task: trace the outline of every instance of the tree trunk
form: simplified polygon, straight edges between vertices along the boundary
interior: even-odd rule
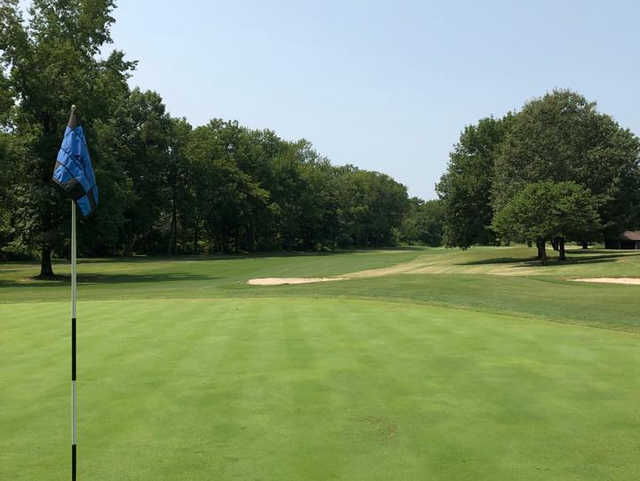
[[[589,245],[588,241],[582,241],[582,249],[587,250],[589,246]]]
[[[255,227],[253,222],[249,222],[248,227],[247,225],[248,246],[247,250],[251,252],[255,251],[256,240],[256,236]]]
[[[136,243],[137,237],[135,234],[131,234],[131,238],[127,240],[127,245],[126,243],[124,255],[127,256],[132,256],[134,252],[133,251],[133,247],[134,249]]]
[[[194,227],[194,232],[193,249],[195,254],[198,254],[199,231],[198,228],[198,221],[196,220]]]
[[[41,269],[39,277],[45,279],[50,279],[54,278],[54,275],[52,267],[52,262],[51,249],[48,245],[43,245],[41,253]]]
[[[172,202],[172,211],[170,228],[169,251],[169,255],[175,255],[177,250],[177,213],[175,197],[175,190],[174,190]]]
[[[545,242],[544,239],[537,239],[536,244],[538,252],[538,256],[537,258],[541,260],[544,265],[546,265],[547,259]]]
[[[552,247],[554,251],[558,251],[558,248],[559,242],[558,238],[552,238],[551,241]]]
[[[564,238],[560,238],[559,240],[558,238],[559,256],[559,260],[563,261],[566,260],[565,243],[565,242]]]

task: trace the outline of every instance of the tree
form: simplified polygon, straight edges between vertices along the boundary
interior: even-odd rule
[[[125,252],[152,252],[156,250],[167,251],[159,245],[157,224],[164,212],[168,212],[170,208],[169,188],[167,184],[169,165],[169,148],[172,126],[171,119],[159,94],[152,91],[142,91],[136,87],[129,95],[117,123],[118,133],[124,140],[122,162],[126,175],[131,181],[134,201],[126,215],[129,220],[126,227],[127,246]]]
[[[512,114],[508,115],[501,119],[491,117],[482,119],[475,125],[467,126],[462,133],[458,142],[451,153],[446,173],[442,176],[436,188],[442,203],[445,214],[444,229],[444,239],[447,246],[467,248],[475,243],[488,244],[495,242],[494,234],[490,227],[493,211],[491,196],[494,174],[494,165],[498,150],[511,124]]]
[[[535,239],[539,249],[539,257],[546,263],[545,241],[557,238],[560,242],[560,259],[565,260],[564,241],[584,238],[601,227],[598,211],[598,203],[588,190],[574,182],[555,182],[546,181],[528,184],[496,212],[492,226],[499,235],[506,239],[526,240]]]
[[[339,221],[338,217],[339,195],[338,172],[331,165],[328,159],[317,153],[309,142],[304,139],[289,145],[298,165],[299,180],[296,191],[290,193],[287,205],[295,214],[295,220],[289,217],[288,224],[291,229],[293,220],[297,225],[297,236],[296,243],[299,249],[318,249],[336,246]]]
[[[52,168],[72,103],[79,105],[102,199],[93,216],[80,220],[79,248],[81,254],[102,255],[229,251],[236,252],[263,249],[322,249],[347,246],[386,246],[395,243],[407,206],[406,188],[386,175],[347,167],[335,167],[306,140],[286,142],[269,130],[251,130],[234,121],[216,119],[194,130],[184,119],[172,118],[158,93],[128,88],[127,79],[135,65],[116,50],[106,60],[100,57],[101,48],[109,42],[114,0],[34,0],[28,17],[23,17],[17,0],[0,0],[0,227],[2,251],[13,254],[41,255],[41,277],[52,277],[52,252],[67,252],[69,241],[69,202],[51,181]]]
[[[10,194],[10,188],[14,180],[14,166],[19,162],[20,154],[20,144],[16,145],[18,140],[13,136],[0,131],[0,259],[4,257],[4,250],[11,249],[15,255],[19,252],[24,254],[24,246],[12,244],[16,236],[11,224],[11,211],[17,207],[12,196]]]
[[[169,142],[169,151],[167,171],[167,183],[169,191],[170,204],[170,234],[167,252],[171,255],[175,255],[178,250],[178,235],[179,213],[184,225],[184,221],[188,214],[190,197],[188,194],[188,166],[186,160],[186,150],[191,130],[191,125],[184,119],[171,119]]]
[[[52,249],[62,243],[68,219],[68,203],[50,180],[54,162],[71,104],[77,104],[82,115],[91,121],[84,127],[90,146],[94,136],[92,122],[109,117],[115,106],[114,102],[128,88],[126,82],[128,74],[135,64],[124,60],[123,52],[113,51],[106,60],[98,58],[101,48],[111,41],[110,28],[114,20],[110,15],[114,7],[114,0],[81,0],[74,2],[63,0],[33,0],[27,23],[23,18],[17,0],[0,0],[0,58],[3,83],[8,83],[11,101],[16,111],[11,127],[13,134],[22,137],[26,146],[25,153],[15,167],[22,182],[13,184],[11,194],[21,208],[12,217],[17,226],[16,230],[26,244],[41,247],[41,277],[53,277],[51,258]]]
[[[193,182],[193,203],[196,237],[200,236],[200,227],[208,235],[209,251],[237,251],[243,249],[253,249],[253,225],[266,209],[269,201],[269,193],[260,186],[259,182],[238,166],[238,159],[247,149],[246,142],[247,138],[235,122],[227,122],[217,119],[202,127],[195,128],[184,151]],[[193,244],[197,250],[197,238]]]
[[[527,184],[542,182],[574,182],[589,190],[594,197],[602,223],[600,235],[592,231],[583,241],[591,240],[606,233],[614,233],[639,224],[640,198],[640,140],[628,130],[622,129],[610,116],[597,112],[595,103],[587,101],[582,95],[566,90],[556,90],[530,102],[514,117],[497,156],[495,168],[495,179],[492,191],[493,206],[495,211],[502,210]]]
[[[445,216],[444,207],[442,201],[438,200],[432,200],[424,201],[421,199],[414,197],[408,200],[410,206],[401,226],[401,237],[404,242],[413,243],[418,243],[434,247],[442,245]]]
[[[397,234],[409,205],[406,187],[384,174],[361,170],[349,165],[340,168],[340,176],[338,181],[339,215],[342,243],[360,246],[368,246],[373,247],[387,245],[393,245],[397,239]]]
[[[123,121],[121,117],[125,113],[128,93],[118,102],[122,105],[111,118],[95,120],[92,124],[95,135],[90,145],[90,149],[100,194],[99,208],[88,218],[79,219],[88,227],[79,230],[78,246],[80,253],[96,256],[115,255],[122,254],[129,243],[127,237],[130,221],[128,217],[135,204],[135,196],[133,190],[133,183],[126,170],[126,160],[129,154],[128,136],[123,133],[122,128]]]

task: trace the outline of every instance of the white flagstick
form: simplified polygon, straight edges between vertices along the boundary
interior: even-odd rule
[[[76,376],[76,313],[77,293],[76,270],[76,252],[77,248],[76,241],[76,208],[75,201],[72,200],[72,221],[71,244],[71,288],[72,292],[71,296],[72,306],[72,395],[72,481],[76,481],[76,473],[77,455],[76,451],[77,437],[77,399]]]

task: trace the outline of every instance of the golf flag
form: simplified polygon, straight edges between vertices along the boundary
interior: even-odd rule
[[[95,178],[82,127],[77,120],[74,104],[72,108],[69,120],[57,158],[53,173],[53,181],[63,188],[74,201],[84,216],[88,216],[95,208],[98,202],[98,190],[95,182]]]

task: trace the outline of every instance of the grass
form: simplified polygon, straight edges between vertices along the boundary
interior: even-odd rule
[[[567,277],[640,276],[640,255],[614,251],[570,252],[570,262],[542,267],[531,261],[532,250],[521,248],[474,248],[465,252],[440,249],[356,252],[336,255],[174,259],[98,260],[81,262],[79,319],[80,479],[105,480],[514,480],[636,480],[640,478],[640,357],[639,286],[576,284]],[[0,264],[0,393],[0,480],[67,479],[69,459],[69,388],[68,283],[34,281],[35,264]],[[274,287],[250,287],[244,283],[251,277],[332,275],[409,263],[412,273],[330,283]],[[66,275],[66,267],[57,265],[56,272]]]

